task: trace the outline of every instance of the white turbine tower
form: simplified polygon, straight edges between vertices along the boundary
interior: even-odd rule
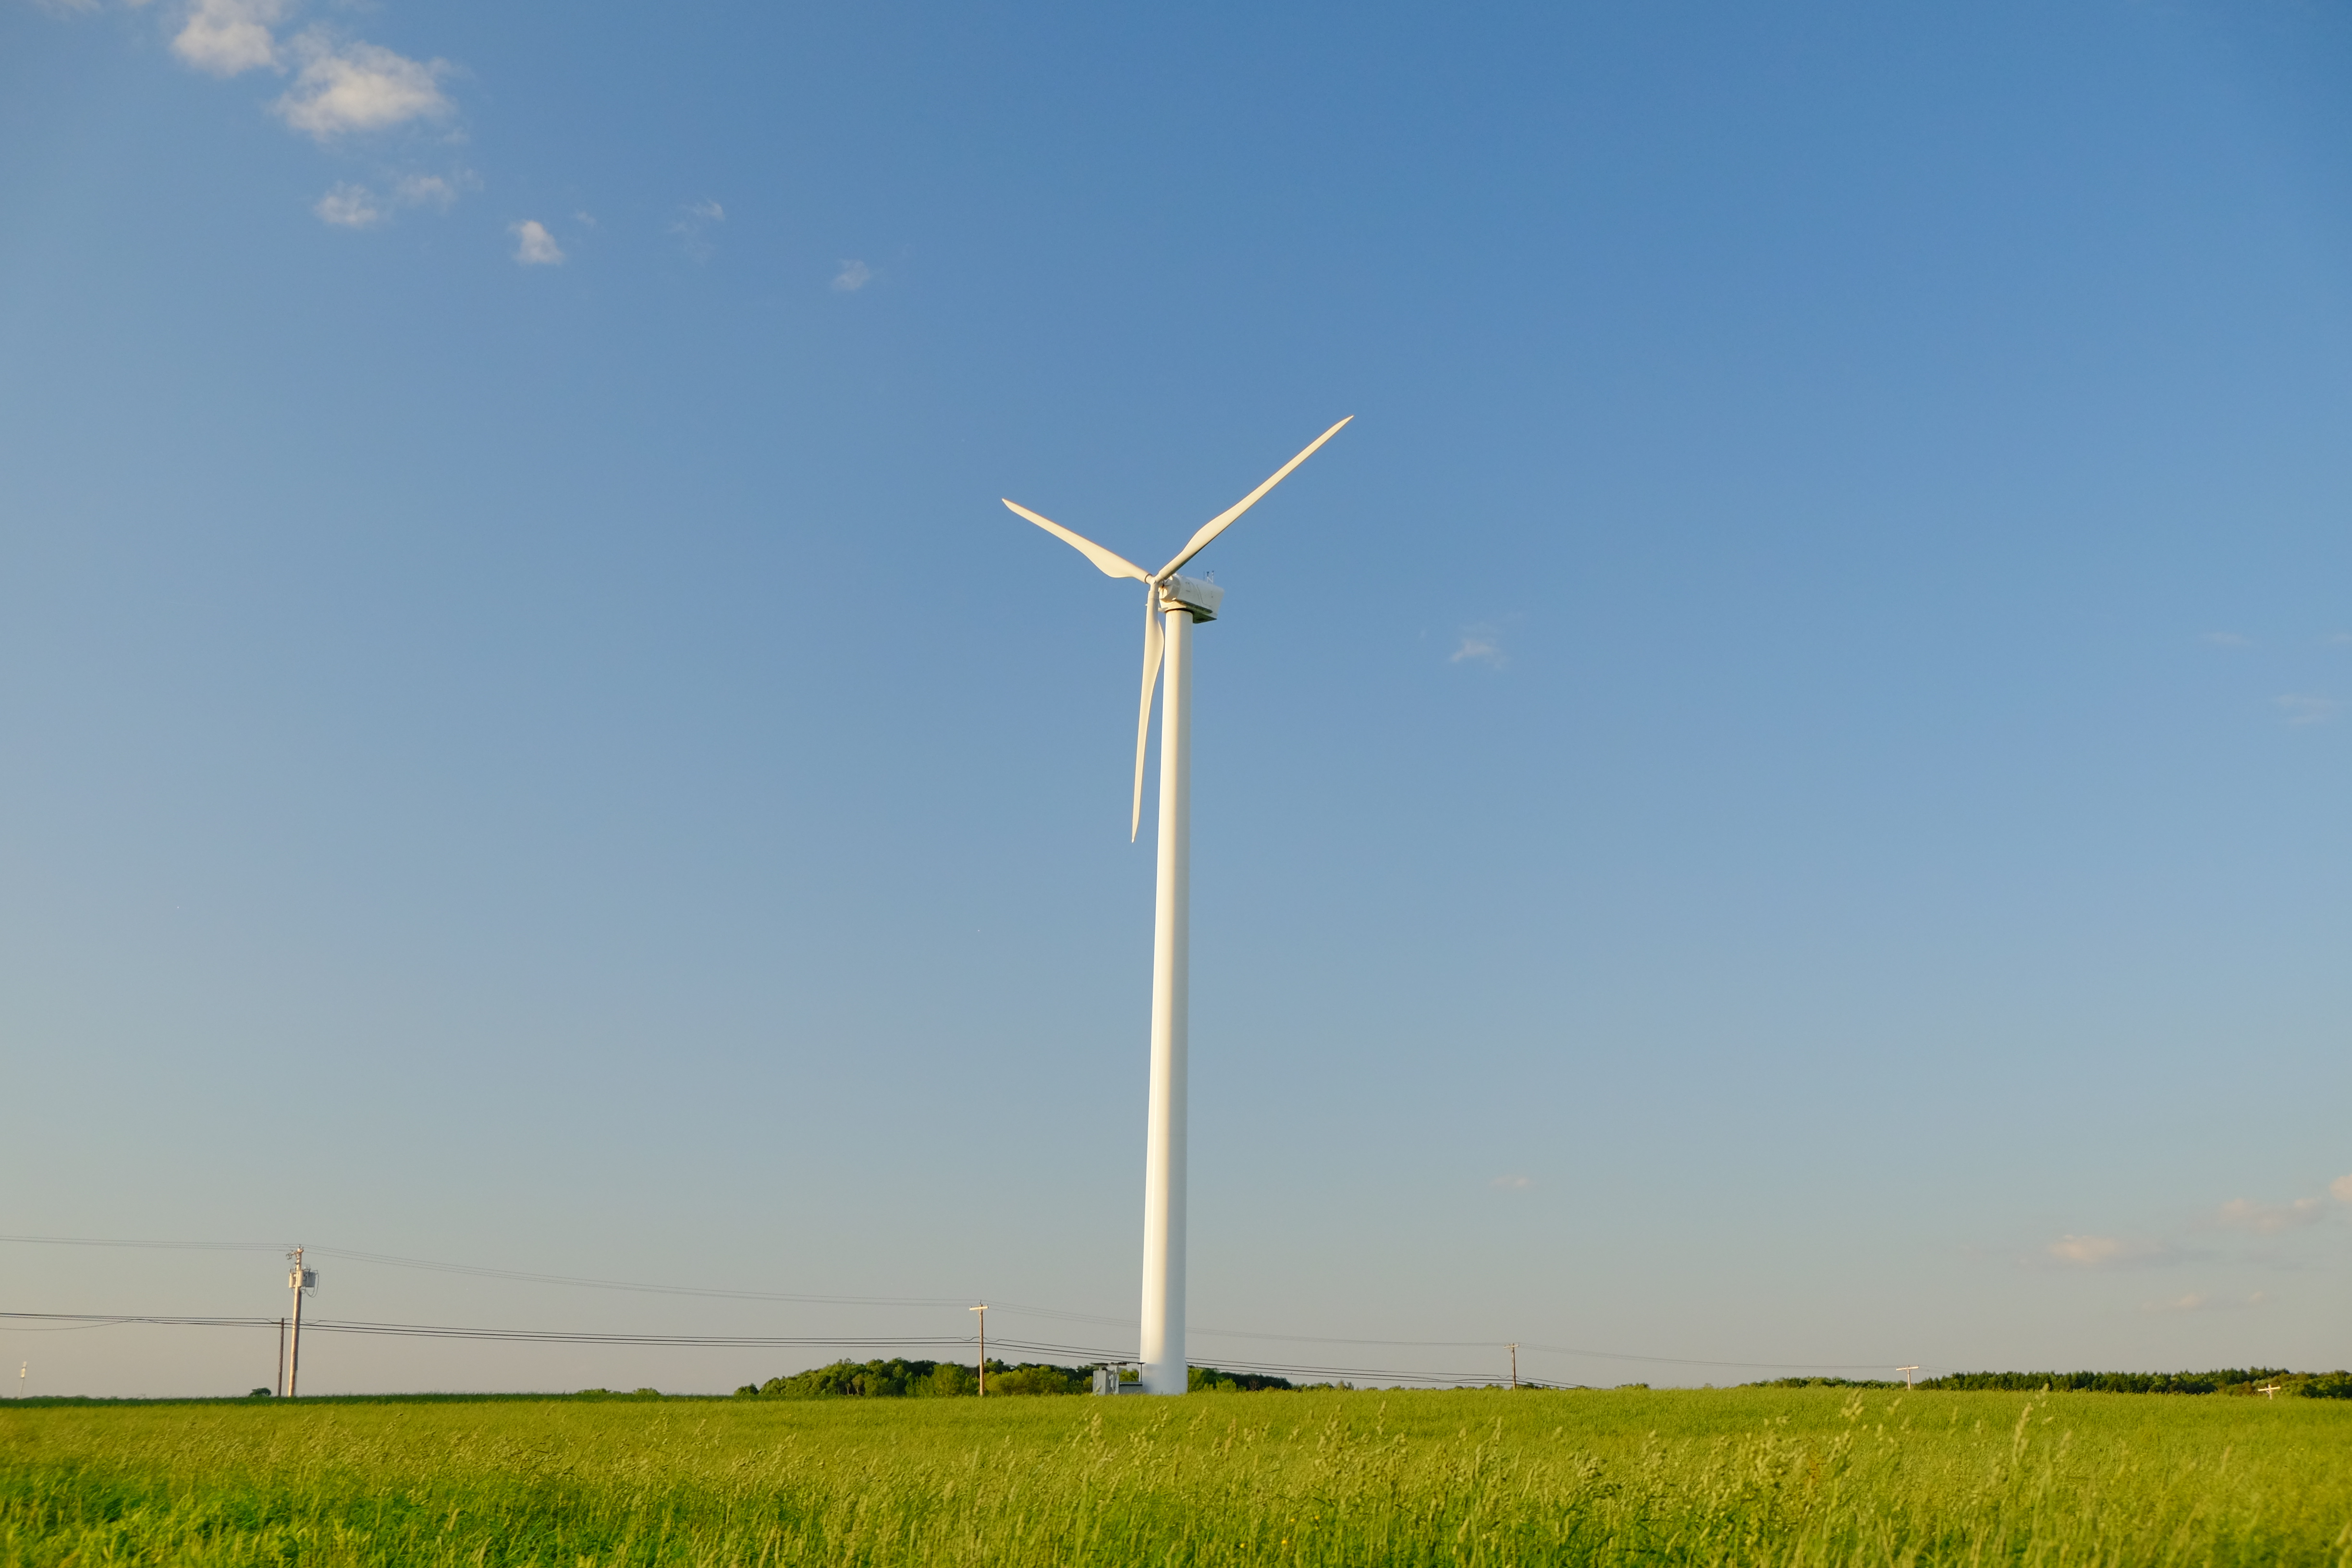
[[[1342,418],[1229,510],[1202,525],[1177,555],[1155,574],[1007,499],[1003,504],[1082,552],[1107,576],[1139,580],[1146,585],[1146,627],[1130,827],[1131,842],[1138,833],[1151,703],[1164,657],[1168,687],[1163,703],[1140,1335],[1143,1388],[1150,1394],[1182,1394],[1189,1385],[1184,1328],[1187,1056],[1189,965],[1189,805],[1192,629],[1195,622],[1214,619],[1223,590],[1175,574],[1348,423]]]

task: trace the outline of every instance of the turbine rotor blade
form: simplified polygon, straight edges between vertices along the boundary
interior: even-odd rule
[[[1150,578],[1144,570],[1110,551],[1008,499],[1003,501],[1012,511],[1045,530],[1081,552],[1104,574],[1114,578],[1129,577],[1148,582]]]
[[[1202,527],[1191,539],[1185,548],[1157,574],[1161,580],[1177,571],[1353,418],[1351,415],[1333,426],[1239,502]]]
[[[1158,585],[1147,579],[1147,623],[1135,767],[1133,805],[1129,842],[1134,842],[1139,831],[1140,800],[1143,784],[1152,700],[1162,658],[1164,633],[1158,603]]]

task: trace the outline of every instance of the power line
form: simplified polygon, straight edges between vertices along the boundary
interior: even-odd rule
[[[119,1239],[7,1235],[0,1235],[0,1242],[44,1245],[187,1250],[263,1251],[281,1251],[285,1244],[275,1242],[198,1242],[136,1239]]]
[[[509,1269],[331,1247],[310,1247],[310,1253],[357,1262],[467,1276],[629,1292],[726,1300],[901,1309],[967,1307],[968,1301],[953,1298],[881,1297],[770,1292],[624,1281]],[[1521,1341],[1519,1348],[1549,1353],[1644,1364],[1781,1372],[1837,1373],[1883,1369],[1889,1363],[1805,1363],[1660,1356]],[[1190,1332],[1202,1337],[1374,1348],[1504,1350],[1508,1342],[1408,1340],[1268,1332],[1194,1326]],[[152,1247],[184,1250],[282,1250],[278,1243],[156,1241],[0,1235],[0,1242],[118,1247]],[[992,1300],[990,1309],[1013,1315],[1126,1329],[1133,1320]],[[845,1344],[848,1341],[828,1340],[807,1342]],[[916,1343],[910,1340],[872,1342]]]
[[[844,1305],[896,1308],[931,1308],[966,1305],[961,1299],[838,1295],[761,1291],[612,1280],[425,1259],[328,1247],[310,1247],[310,1254],[375,1265],[516,1281],[663,1295],[822,1305]],[[0,1235],[0,1242],[88,1247],[198,1250],[283,1250],[282,1243],[184,1242]],[[1021,1304],[992,1302],[992,1309],[1025,1316],[1124,1327],[1125,1320]]]
[[[304,1325],[309,1331],[395,1337],[526,1342],[721,1348],[815,1348],[968,1347],[976,1345],[975,1336],[738,1335],[636,1333],[613,1331],[515,1329],[310,1319]],[[134,1325],[213,1327],[277,1327],[278,1318],[227,1316],[0,1312],[0,1321],[49,1323],[65,1329]],[[1000,1338],[997,1345],[1012,1350],[1112,1361],[1131,1360],[1121,1352],[1040,1342]]]
[[[362,1321],[314,1320],[305,1325],[313,1332],[448,1341],[709,1349],[958,1350],[977,1347],[977,1336],[769,1336],[635,1333],[390,1323]],[[1267,1362],[1221,1361],[1217,1370],[1296,1378],[1413,1385],[1482,1385],[1496,1381],[1491,1372],[1434,1372],[1355,1366],[1338,1367]],[[277,1328],[281,1321],[274,1318],[156,1314],[91,1314],[0,1312],[0,1321],[69,1329],[140,1325],[194,1327]],[[1119,1363],[1134,1361],[1133,1354],[1097,1347],[998,1338],[999,1349],[1076,1363]]]
[[[976,1349],[976,1335],[866,1337],[651,1334],[386,1323],[319,1319],[306,1324],[311,1331],[386,1337],[507,1342],[726,1349]],[[281,1321],[273,1318],[155,1314],[79,1314],[0,1312],[0,1321],[49,1323],[60,1328],[91,1328],[138,1325],[198,1327],[275,1328]],[[1416,1373],[1388,1369],[1337,1368],[1233,1363],[1219,1370],[1339,1379],[1384,1380],[1400,1383],[1453,1383],[1486,1381],[1483,1374]],[[1134,1361],[1133,1354],[1051,1342],[1000,1339],[1000,1350],[1113,1364]]]

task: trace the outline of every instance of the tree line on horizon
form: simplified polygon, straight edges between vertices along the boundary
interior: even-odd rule
[[[2279,1395],[2352,1400],[2352,1372],[2298,1373],[2286,1369],[2253,1368],[2164,1373],[2106,1372],[1982,1372],[1946,1374],[1907,1385],[1919,1391],[2081,1392],[2174,1394],[2259,1395],[2266,1385],[2274,1386]],[[1903,1389],[1906,1386],[1901,1380],[1855,1380],[1830,1377],[1788,1377],[1743,1385],[1762,1388],[1845,1387]]]
[[[893,1358],[860,1363],[845,1359],[801,1373],[737,1388],[735,1397],[797,1399],[901,1397],[919,1398],[975,1396],[980,1393],[977,1369],[970,1363]],[[1007,1363],[992,1358],[987,1363],[989,1395],[1078,1394],[1091,1393],[1093,1374],[1107,1363],[1067,1366],[1045,1363]],[[1190,1368],[1190,1392],[1244,1392],[1298,1389],[1300,1385],[1267,1374],[1230,1373],[1209,1367]],[[1137,1382],[1133,1370],[1122,1371],[1122,1382]]]
[[[1765,1389],[1844,1388],[1970,1392],[2076,1392],[2256,1396],[2268,1385],[2283,1396],[2352,1400],[2352,1372],[2299,1373],[2288,1369],[2239,1368],[2168,1373],[2111,1372],[1979,1372],[1945,1374],[1907,1384],[1898,1379],[1852,1379],[1824,1376],[1792,1376],[1739,1385]],[[737,1398],[804,1399],[967,1397],[980,1394],[977,1372],[971,1363],[890,1357],[860,1363],[847,1359],[737,1388]],[[1100,1363],[1070,1367],[1048,1363],[1008,1363],[992,1358],[988,1363],[988,1394],[1013,1396],[1088,1394]],[[1351,1387],[1346,1384],[1299,1384],[1280,1377],[1192,1366],[1189,1375],[1190,1392],[1335,1391]],[[1122,1368],[1122,1381],[1134,1383],[1137,1373]],[[1520,1386],[1533,1390],[1543,1386],[1528,1381]]]

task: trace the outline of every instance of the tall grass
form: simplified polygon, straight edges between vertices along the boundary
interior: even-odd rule
[[[12,1410],[0,1415],[0,1564],[1825,1564],[2352,1565],[2352,1407],[2337,1403],[2110,1395],[1738,1390],[1587,1394],[1473,1392],[1196,1395],[1181,1401],[1074,1398],[906,1401],[194,1405]]]

